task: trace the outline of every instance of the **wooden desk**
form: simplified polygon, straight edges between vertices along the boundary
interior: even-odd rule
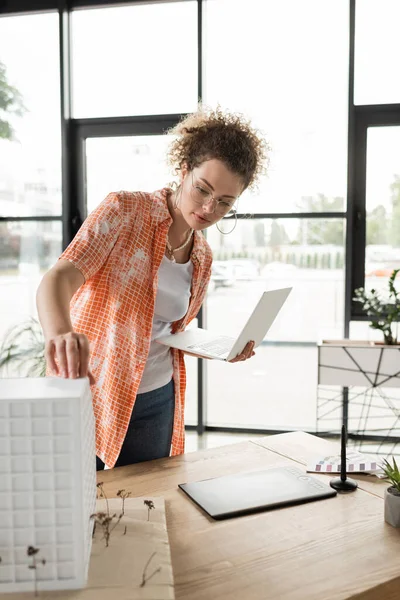
[[[354,493],[320,501],[223,521],[214,521],[205,514],[177,487],[178,483],[264,468],[304,463],[308,455],[327,451],[332,443],[297,431],[185,455],[102,472],[99,477],[110,497],[122,488],[132,491],[132,496],[161,495],[166,499],[168,525],[177,600],[338,600],[351,598],[359,600],[400,600],[400,529],[395,529],[384,522],[382,497],[387,484],[371,476],[357,476],[360,488]],[[331,476],[313,474],[328,483]]]

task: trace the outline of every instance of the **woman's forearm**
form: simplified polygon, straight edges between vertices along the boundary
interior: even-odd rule
[[[88,339],[84,333],[74,332],[70,315],[70,303],[74,294],[84,282],[84,276],[67,261],[60,261],[55,267],[44,276],[37,293],[37,305],[39,316],[45,338],[45,354],[47,366],[51,373],[59,376],[75,378],[88,376],[91,383],[95,382],[94,378],[89,369],[89,356],[90,352]]]
[[[70,316],[70,302],[74,292],[71,288],[71,284],[65,274],[56,270],[46,273],[39,286],[36,299],[39,318],[44,334],[46,341],[55,336],[69,332],[73,329]]]

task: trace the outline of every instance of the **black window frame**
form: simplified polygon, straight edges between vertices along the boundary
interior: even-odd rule
[[[54,11],[59,12],[60,54],[61,128],[62,158],[62,215],[51,217],[0,217],[0,222],[19,220],[23,221],[62,220],[63,228],[63,249],[67,246],[79,228],[85,216],[84,194],[86,185],[83,158],[85,154],[84,144],[87,137],[127,135],[159,134],[175,124],[184,115],[154,115],[93,119],[73,119],[71,113],[71,32],[70,19],[72,10],[141,4],[170,3],[171,0],[72,0],[0,0],[0,17]],[[346,226],[345,281],[344,307],[345,311],[344,337],[349,337],[350,321],[367,320],[359,304],[352,301],[355,289],[364,285],[366,228],[365,186],[366,182],[366,147],[368,127],[379,126],[400,125],[400,104],[354,105],[354,65],[356,0],[348,0],[349,20],[348,160],[347,177],[347,208],[345,212],[327,213],[269,213],[253,215],[258,219],[277,219],[296,218],[301,219],[342,218]],[[187,427],[201,433],[206,430],[256,432],[268,433],[268,429],[257,430],[241,428],[210,427],[206,423],[206,403],[204,399],[206,387],[206,361],[198,360],[198,399],[197,426]],[[197,0],[198,79],[197,92],[198,99],[202,100],[203,22],[203,8],[207,0]],[[204,326],[207,317],[203,308],[199,315],[199,326]],[[172,0],[177,3],[193,0]]]
[[[354,178],[355,182],[353,194],[353,229],[352,256],[353,268],[351,280],[351,292],[353,297],[354,290],[365,285],[366,228],[367,224],[366,197],[367,155],[367,133],[369,128],[376,127],[400,126],[400,104],[387,104],[385,105],[362,105],[354,107],[355,152],[354,169]],[[362,309],[360,304],[351,300],[351,320],[371,320]]]

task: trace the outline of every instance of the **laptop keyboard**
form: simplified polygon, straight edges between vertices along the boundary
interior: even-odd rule
[[[222,336],[210,341],[197,344],[188,345],[187,348],[198,352],[204,351],[220,356],[224,354],[229,353],[232,347],[234,340],[231,338]]]

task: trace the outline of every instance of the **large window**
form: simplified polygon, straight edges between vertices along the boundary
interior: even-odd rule
[[[395,127],[369,127],[367,133],[366,208],[367,213],[366,234],[365,278],[367,287],[376,289],[387,288],[388,279],[394,268],[400,268],[400,126]]]
[[[194,425],[203,414],[199,426],[267,429],[315,429],[317,388],[317,341],[325,338],[380,338],[366,323],[359,304],[352,302],[355,286],[383,288],[392,269],[400,266],[400,92],[398,71],[400,3],[396,0],[205,0],[108,1],[76,0],[64,4],[49,0],[34,5],[54,12],[15,15],[28,3],[7,0],[0,19],[0,335],[9,325],[35,313],[34,294],[40,277],[58,257],[62,243],[68,244],[85,216],[111,191],[125,188],[151,191],[172,181],[164,159],[169,137],[164,135],[184,114],[195,110],[198,101],[243,113],[266,137],[271,149],[269,169],[256,190],[245,192],[239,202],[239,220],[233,232],[225,236],[212,227],[206,234],[215,255],[211,282],[200,324],[232,336],[240,329],[263,290],[289,286],[294,289],[252,361],[237,365],[188,358],[187,423]],[[221,227],[228,233],[234,223],[229,218]]]
[[[10,221],[0,223],[0,341],[9,328],[36,315],[36,291],[42,276],[56,261],[61,251],[61,222],[29,221]]]
[[[356,0],[355,77],[354,97],[356,105],[400,103],[400,80],[397,75],[398,67],[398,58],[400,51],[399,23],[400,19],[400,3],[396,0]]]
[[[215,258],[213,279],[216,287],[207,299],[207,325],[229,335],[239,330],[264,289],[294,286],[286,304],[253,359],[244,365],[207,364],[207,415],[209,424],[269,428],[314,428],[317,389],[316,370],[316,342],[323,337],[343,337],[344,314],[345,215],[347,200],[348,1],[306,1],[206,0],[206,16],[204,24],[204,96],[207,104],[224,106],[247,115],[266,136],[271,146],[271,163],[256,192],[246,192],[240,200],[238,211],[255,217],[241,219],[232,235],[222,235],[213,231],[208,236]],[[287,213],[287,218],[257,219],[257,214]],[[324,219],[300,218],[302,213],[324,213]],[[329,218],[330,213],[342,214],[343,218]],[[229,11],[229,28],[225,17]],[[220,280],[224,272],[227,281]]]
[[[1,92],[14,100],[9,103],[2,98],[0,141],[0,216],[61,216],[61,170],[59,64],[58,13],[48,14],[0,18],[0,72]],[[25,50],[21,48],[22,40]]]
[[[244,113],[264,132],[271,146],[271,163],[268,174],[261,182],[258,192],[244,194],[239,207],[242,212],[269,213],[323,211],[341,211],[346,209],[348,68],[348,0],[263,0],[205,0],[204,40],[204,98],[207,104],[223,106]]]
[[[75,118],[180,113],[195,110],[197,97],[197,3],[193,0],[182,2],[152,3],[140,3],[135,6],[118,7],[74,12],[72,21],[73,33],[72,59],[73,75],[73,113]]]
[[[207,324],[209,328],[230,336],[238,334],[263,291],[292,286],[292,291],[261,346],[257,349],[255,357],[242,365],[229,365],[215,361],[208,362],[207,415],[211,425],[230,425],[272,429],[286,428],[312,429],[315,424],[317,341],[322,338],[339,338],[343,336],[344,318],[343,306],[344,288],[344,239],[345,233],[343,219],[291,219],[240,219],[236,228],[230,235],[224,235],[214,230],[210,232],[209,239],[214,252],[212,283],[207,300]]]
[[[152,136],[134,136],[90,138],[86,139],[86,169],[87,191],[87,213],[91,212],[109,192],[122,190],[142,190],[150,192],[167,186],[173,178],[167,165],[166,160],[167,149],[172,138],[166,135]]]
[[[60,88],[58,14],[54,12],[50,14],[4,17],[0,18],[0,218],[0,341],[7,328],[36,314],[35,299],[36,289],[42,275],[56,260],[61,251],[61,172],[60,107]]]

